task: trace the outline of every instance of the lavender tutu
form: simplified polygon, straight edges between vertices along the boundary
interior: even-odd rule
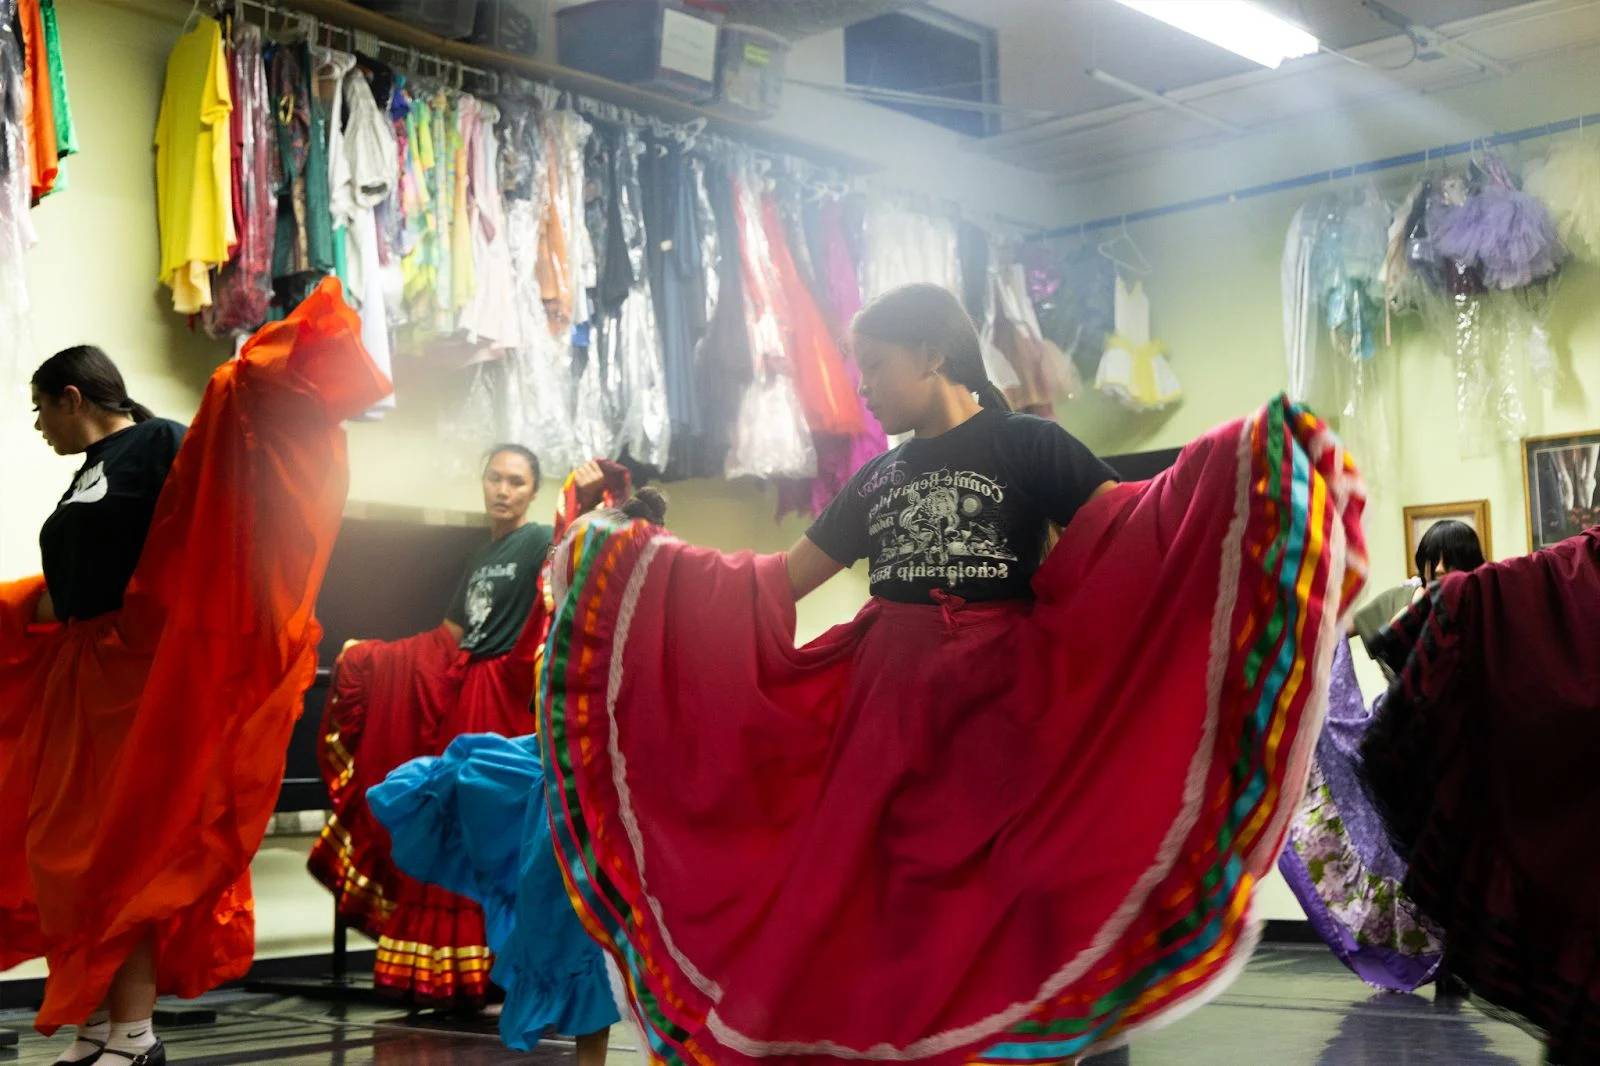
[[[1487,287],[1500,290],[1518,289],[1556,273],[1567,253],[1547,207],[1537,197],[1497,180],[1488,180],[1466,203],[1443,210],[1431,235],[1435,251],[1465,266],[1478,266]]]
[[[1391,848],[1385,829],[1367,799],[1358,776],[1360,742],[1374,714],[1363,703],[1348,642],[1342,642],[1335,654],[1327,722],[1319,739],[1306,796],[1296,816],[1279,868],[1318,934],[1342,962],[1370,986],[1390,991],[1412,991],[1434,979],[1442,958],[1442,937],[1402,892],[1406,864]]]

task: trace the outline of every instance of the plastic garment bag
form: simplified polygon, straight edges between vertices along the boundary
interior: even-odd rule
[[[617,369],[621,403],[615,446],[608,454],[612,458],[630,457],[636,463],[662,471],[667,465],[670,447],[670,426],[664,361],[645,256],[646,241],[638,163],[645,146],[637,129],[625,128],[613,159],[615,204],[611,222],[620,226],[633,281],[611,328],[603,331],[604,359]]]
[[[1567,140],[1552,148],[1547,159],[1529,168],[1524,183],[1525,189],[1540,198],[1549,209],[1561,238],[1574,255],[1589,262],[1600,262],[1600,143],[1581,133],[1578,137]]]
[[[865,252],[861,275],[864,298],[869,302],[893,288],[910,283],[931,283],[943,286],[959,296],[963,290],[957,227],[949,220],[906,210],[887,201],[875,200],[867,206],[865,226]]]
[[[725,472],[727,477],[810,478],[817,470],[816,455],[785,345],[783,291],[773,271],[763,208],[764,180],[752,162],[745,161],[734,176],[735,206],[737,216],[745,300],[745,317],[754,378],[742,397]]]
[[[269,319],[272,296],[272,258],[277,205],[271,187],[273,135],[260,28],[237,19],[229,55],[233,73],[235,160],[239,173],[234,185],[243,200],[236,207],[238,244],[230,260],[219,269],[214,286],[214,303],[203,312],[204,327],[213,338],[253,332]]]
[[[28,370],[31,348],[25,254],[37,240],[29,215],[31,191],[22,113],[24,99],[22,50],[11,29],[17,13],[16,0],[0,0],[0,387],[9,388],[19,384]]]
[[[1381,372],[1386,358],[1381,339],[1386,310],[1383,275],[1389,258],[1392,212],[1372,186],[1346,194],[1325,193],[1304,204],[1295,215],[1288,232],[1281,269],[1284,335],[1291,397],[1308,403],[1320,392],[1331,387],[1332,407],[1339,412],[1341,433],[1354,454],[1360,455],[1370,478],[1388,469],[1389,422]],[[1333,360],[1325,368],[1318,363],[1324,339]]]

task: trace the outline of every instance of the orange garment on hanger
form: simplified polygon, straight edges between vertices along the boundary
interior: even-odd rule
[[[28,626],[44,586],[39,579],[0,586],[0,840],[0,971],[43,953],[51,971],[36,1024],[42,1032],[82,1021],[101,1003],[117,970],[141,941],[152,939],[160,993],[192,997],[245,974],[254,956],[254,926],[248,867],[264,835],[281,786],[289,736],[315,672],[321,631],[312,611],[340,523],[348,482],[343,421],[366,410],[390,388],[361,346],[359,317],[342,302],[338,280],[329,278],[284,321],[268,325],[214,375],[160,495],[142,556],[120,611],[64,626]]]
[[[780,298],[785,312],[781,317],[786,351],[792,363],[794,377],[804,407],[807,424],[814,434],[850,437],[864,431],[862,406],[831,326],[797,269],[776,200],[769,195],[763,199],[763,221],[774,279],[781,288]]]
[[[574,298],[569,281],[567,236],[564,227],[560,168],[553,162],[547,166],[544,215],[535,267],[535,275],[545,307],[550,332],[553,337],[562,337],[570,332],[574,310]],[[560,160],[561,144],[552,131],[544,129],[542,135],[550,160]]]
[[[35,203],[54,188],[60,168],[46,37],[39,0],[19,0],[18,19],[21,28],[25,58],[24,87],[24,126],[27,136],[32,198]]]

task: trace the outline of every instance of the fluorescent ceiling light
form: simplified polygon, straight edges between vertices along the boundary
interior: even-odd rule
[[[1314,54],[1320,49],[1320,42],[1310,33],[1245,0],[1117,0],[1117,2],[1269,68],[1277,69],[1284,60]]]

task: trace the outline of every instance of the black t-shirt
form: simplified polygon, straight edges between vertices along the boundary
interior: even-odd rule
[[[539,588],[539,576],[552,543],[553,531],[549,526],[529,523],[478,550],[469,562],[446,617],[465,631],[459,647],[477,658],[487,658],[505,654],[514,647],[532,611]]]
[[[115,433],[90,446],[71,487],[41,529],[40,544],[43,571],[57,617],[62,620],[86,620],[120,608],[128,584],[137,565],[152,520],[156,502],[184,436],[186,427],[170,420],[151,419]]]
[[[1117,476],[1087,448],[1054,422],[1028,415],[986,409],[939,437],[910,440],[864,465],[808,531],[809,539],[843,567],[867,557],[872,595],[896,602],[926,604],[938,588],[969,602],[1031,598],[1030,580],[1040,565],[1050,524],[1066,525],[1097,488]]]

